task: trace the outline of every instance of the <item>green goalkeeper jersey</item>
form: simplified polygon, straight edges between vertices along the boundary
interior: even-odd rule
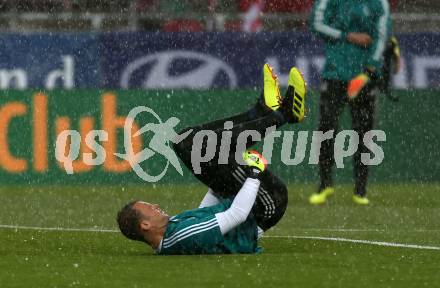
[[[324,41],[325,47],[326,61],[322,75],[323,79],[331,79],[344,81],[348,81],[360,73],[367,67],[374,67],[380,76],[383,63],[383,53],[391,32],[391,21],[388,0],[316,0],[314,5],[310,20],[310,29]],[[372,38],[371,46],[365,47],[358,46],[347,41],[347,34],[351,32],[360,32],[369,34]]]
[[[195,209],[184,212],[171,217],[162,241],[159,248],[156,252],[161,255],[182,254],[214,254],[237,253],[256,253],[262,249],[257,246],[257,238],[258,234],[256,221],[251,214],[245,222],[223,235],[220,230],[215,214],[227,210],[232,203],[232,200],[227,199],[214,206]]]

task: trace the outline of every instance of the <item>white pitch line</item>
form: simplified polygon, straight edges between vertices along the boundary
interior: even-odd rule
[[[118,230],[114,230],[102,228],[75,228],[53,227],[42,227],[28,226],[12,225],[8,225],[0,224],[0,228],[11,229],[29,230],[62,231],[90,232],[106,232],[115,233],[120,231]],[[370,229],[363,229],[341,228],[295,228],[292,230],[299,231],[303,231],[326,232],[392,232],[397,230]],[[398,230],[404,232],[415,232],[419,233],[426,232],[440,232],[440,229],[419,229],[415,230]]]
[[[301,239],[318,240],[329,241],[346,242],[351,243],[372,245],[390,247],[396,247],[413,249],[436,250],[440,250],[440,246],[432,246],[412,244],[408,244],[389,242],[379,241],[365,240],[334,237],[307,236],[282,235],[268,235],[262,237],[267,238],[280,238]],[[25,230],[55,231],[87,232],[110,233],[115,233],[120,232],[117,230],[108,229],[92,228],[74,228],[52,227],[40,227],[28,226],[8,225],[4,225],[0,224],[0,228],[6,229]],[[310,229],[316,231],[318,229]]]
[[[381,232],[379,233],[388,232],[415,232],[419,233],[432,232],[440,232],[440,229],[426,229],[406,230],[394,230],[374,229],[364,229],[344,228],[295,228],[292,230],[301,231],[316,231],[321,232],[319,231],[330,232]]]
[[[390,242],[376,241],[366,240],[354,239],[335,237],[330,237],[308,236],[292,236],[288,235],[282,236],[269,236],[271,235],[263,237],[272,238],[281,238],[302,239],[319,240],[330,241],[347,242],[351,243],[364,244],[380,246],[393,247],[408,248],[413,249],[436,250],[440,250],[440,247],[436,246],[431,246],[412,244],[406,244]]]
[[[73,228],[53,227],[38,227],[28,226],[8,225],[0,225],[0,228],[8,229],[23,230],[30,230],[51,231],[63,231],[84,232],[95,232],[110,233],[114,233],[119,232],[118,230],[114,230],[97,228]]]

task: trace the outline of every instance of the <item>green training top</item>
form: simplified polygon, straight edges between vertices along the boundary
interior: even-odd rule
[[[246,221],[224,235],[221,232],[215,214],[227,210],[232,203],[233,200],[227,199],[218,204],[213,206],[189,210],[171,217],[159,248],[156,252],[161,255],[180,254],[213,254],[246,253],[256,253],[262,251],[257,245],[257,224],[251,213]]]
[[[387,0],[317,0],[314,5],[309,24],[311,30],[324,40],[325,45],[326,61],[322,75],[323,79],[329,79],[347,81],[363,71],[368,66],[375,67],[378,75],[381,75],[383,60],[383,54],[386,44],[391,32],[391,22],[389,10],[389,4]],[[365,48],[349,43],[346,39],[348,32],[361,32],[369,34],[372,38],[372,44]]]

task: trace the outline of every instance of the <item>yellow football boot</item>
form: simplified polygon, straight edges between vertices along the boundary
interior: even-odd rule
[[[263,95],[265,106],[272,110],[276,110],[280,107],[282,100],[279,87],[278,78],[270,65],[266,63],[263,67],[264,85],[264,91]]]
[[[303,121],[305,113],[305,99],[307,91],[306,83],[301,73],[298,68],[292,67],[289,74],[288,87],[284,99],[285,104],[284,104],[289,111],[289,123],[295,123]]]
[[[334,194],[334,188],[330,187],[327,187],[319,193],[315,193],[309,197],[309,203],[315,205],[320,205],[325,203],[328,197]]]
[[[361,205],[368,205],[370,202],[368,198],[359,196],[357,195],[353,195],[353,198],[352,198],[355,203]]]

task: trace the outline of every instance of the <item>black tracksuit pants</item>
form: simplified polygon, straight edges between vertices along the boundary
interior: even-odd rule
[[[258,106],[244,113],[231,117],[188,128],[178,133],[181,134],[193,128],[192,133],[179,143],[174,145],[174,149],[179,157],[198,179],[213,190],[215,194],[223,198],[227,198],[235,196],[241,188],[247,176],[246,168],[242,166],[235,161],[235,149],[238,135],[243,131],[248,130],[255,130],[259,132],[263,139],[266,128],[273,126],[279,127],[285,123],[284,117],[278,112],[268,112]],[[283,216],[287,206],[287,202],[288,198],[286,185],[276,176],[267,169],[262,174],[260,178],[260,186],[255,204],[253,208],[252,212],[260,228],[267,230],[276,224]],[[217,136],[217,147],[215,156],[209,161],[204,163],[200,163],[201,173],[197,174],[194,171],[191,160],[191,152],[193,145],[202,145],[202,156],[206,148],[206,137],[201,142],[203,143],[193,143],[193,139],[196,133],[202,130],[212,130]],[[232,131],[229,159],[227,164],[218,164],[221,135],[224,130],[224,122],[232,120],[234,127],[228,131]],[[246,149],[254,145],[256,142],[249,139],[246,144]],[[241,156],[243,151],[239,151]]]
[[[355,194],[361,196],[365,196],[368,176],[368,166],[361,163],[361,153],[368,153],[369,151],[364,144],[363,139],[365,133],[373,128],[375,115],[376,98],[374,93],[372,93],[373,86],[369,85],[362,90],[358,97],[353,100],[348,100],[347,91],[347,83],[342,81],[324,79],[321,87],[320,108],[319,131],[325,132],[331,130],[335,130],[334,135],[338,133],[339,119],[344,107],[348,103],[350,109],[352,121],[352,129],[358,133],[359,137],[359,146],[357,151],[354,155],[354,162]],[[320,184],[318,193],[327,187],[333,186],[332,172],[332,168],[334,164],[334,142],[335,137],[322,142],[319,157],[319,164]]]

